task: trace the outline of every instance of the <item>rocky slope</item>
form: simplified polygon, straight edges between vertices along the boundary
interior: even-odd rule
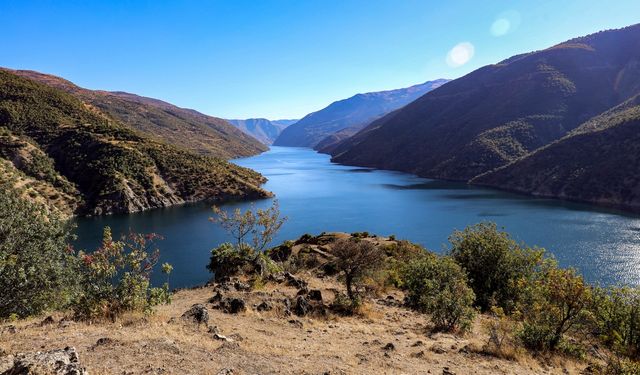
[[[0,156],[3,174],[14,176],[16,189],[26,189],[25,194],[46,196],[45,202],[57,201],[66,211],[78,214],[102,214],[139,211],[151,208],[207,199],[220,200],[264,197],[270,194],[259,187],[265,179],[256,172],[233,165],[221,159],[196,154],[190,151],[149,138],[133,130],[109,114],[69,93],[0,69]]]
[[[225,120],[200,113],[194,110],[181,108],[160,100],[123,92],[114,92],[84,89],[62,78],[29,70],[7,70],[17,75],[43,83],[71,94],[116,120],[157,140],[191,150],[203,155],[219,157],[226,159],[250,156],[266,151],[266,147],[237,129]]]
[[[539,149],[528,155],[492,172],[474,178],[471,182],[489,186],[495,186],[519,192],[526,192],[537,196],[552,197],[574,200],[583,200],[609,206],[628,209],[640,212],[640,96],[636,96],[626,102],[585,123],[561,139]]]
[[[630,193],[621,192],[635,184],[624,179],[634,180],[637,172],[619,163],[636,158],[628,154],[635,151],[630,147],[617,148],[618,136],[608,137],[603,133],[589,137],[578,135],[572,131],[582,126],[593,127],[603,121],[602,114],[640,93],[640,24],[621,29],[606,31],[571,40],[541,51],[516,56],[494,65],[486,66],[429,93],[405,107],[374,122],[357,134],[341,143],[332,150],[333,161],[348,164],[405,171],[427,177],[476,182],[523,192],[631,207],[628,202]],[[558,150],[557,145],[540,154],[534,151],[568,135],[574,135],[563,144],[583,147],[591,153],[573,152],[553,157],[551,150]],[[579,171],[573,169],[589,163],[595,152],[608,167],[622,173],[613,180],[601,168],[591,167]],[[517,170],[522,179],[513,183],[505,173]],[[570,173],[578,173],[582,177],[561,187]],[[513,167],[494,174],[488,173],[517,160]],[[535,161],[528,163],[521,160],[537,154]],[[537,175],[525,182],[527,174]],[[582,184],[577,181],[590,180],[590,184]],[[556,174],[553,170],[562,169],[564,173]],[[622,127],[611,132],[622,133]],[[546,156],[545,163],[540,160],[542,154]]]
[[[293,125],[284,130],[273,144],[277,146],[314,147],[324,139],[332,134],[347,128],[361,129],[374,120],[413,101],[428,92],[449,81],[445,79],[440,79],[401,89],[358,94],[350,98],[334,102],[322,110],[309,114]]]
[[[597,350],[587,353],[584,362],[565,356],[519,353],[507,360],[488,354],[483,348],[489,339],[487,325],[493,318],[487,315],[479,317],[471,332],[464,336],[434,332],[427,316],[403,306],[404,293],[393,288],[378,291],[378,296],[367,302],[357,315],[347,316],[333,313],[330,306],[338,293],[344,293],[343,282],[321,271],[327,259],[326,241],[350,236],[344,233],[327,233],[308,242],[298,241],[291,251],[306,254],[308,268],[303,267],[295,274],[286,273],[269,278],[251,286],[250,281],[242,278],[176,292],[170,305],[160,306],[153,315],[126,315],[114,322],[94,322],[90,324],[72,321],[63,313],[0,325],[0,372],[22,358],[33,358],[34,349],[51,356],[69,353],[76,368],[85,368],[89,374],[129,373],[178,374],[444,374],[582,374],[592,361],[599,362]],[[369,237],[362,240],[382,244],[396,241],[386,237]]]
[[[234,119],[229,119],[228,121],[239,129],[266,145],[271,145],[284,129],[298,121],[299,120],[270,120],[263,118],[253,118],[244,120]]]

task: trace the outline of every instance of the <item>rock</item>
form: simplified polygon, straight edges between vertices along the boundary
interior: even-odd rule
[[[392,343],[388,343],[382,348],[387,351],[391,351],[395,350],[395,345]]]
[[[287,321],[291,324],[297,327],[298,328],[303,328],[303,323],[301,321],[294,319],[290,319],[292,320]]]
[[[308,285],[306,281],[296,277],[290,273],[288,272],[284,274],[284,275],[287,285],[289,285],[295,287],[299,289],[305,288]]]
[[[412,352],[411,357],[416,358],[423,358],[425,355],[424,351],[418,351],[420,352],[413,353]]]
[[[417,341],[413,344],[411,345],[414,347],[422,346],[424,344],[423,341],[419,340]]]
[[[308,292],[307,296],[309,299],[309,300],[322,302],[322,294],[320,290],[316,289],[313,289]]]
[[[244,337],[237,333],[235,333],[228,336],[229,338],[235,341],[240,341],[238,342],[244,341]]]
[[[249,291],[251,290],[251,286],[249,284],[243,283],[239,281],[236,281],[233,285],[236,290],[239,291]]]
[[[273,309],[273,307],[269,302],[265,301],[261,302],[256,308],[257,311],[269,311]]]
[[[289,299],[288,298],[284,298],[283,300],[284,308],[284,314],[285,316],[289,316],[292,314],[291,311],[291,303]]]
[[[216,326],[209,326],[208,329],[208,333],[215,334],[221,333],[218,327]]]
[[[447,352],[443,347],[437,344],[430,348],[431,351],[437,354],[443,354]]]
[[[303,296],[297,296],[296,301],[296,303],[294,309],[294,313],[299,316],[304,316],[308,314],[311,310],[311,307],[307,299]]]
[[[221,301],[221,306],[226,313],[236,314],[247,310],[245,301],[239,298],[228,298]]]
[[[283,274],[270,274],[267,278],[268,281],[272,281],[276,283],[282,283],[286,281],[286,279]]]
[[[207,308],[202,304],[195,304],[181,316],[185,320],[191,321],[198,324],[198,325],[203,324],[208,324],[209,316]]]
[[[444,375],[456,375],[456,373],[450,370],[449,367],[444,367],[442,373]]]
[[[17,354],[13,359],[13,364],[1,373],[11,375],[26,374],[41,374],[64,375],[87,375],[86,369],[80,365],[77,351],[72,346],[61,350],[53,350],[45,352],[37,352]]]
[[[298,296],[302,295],[306,295],[309,291],[309,289],[305,287],[303,288],[301,288],[297,293]]]
[[[48,316],[39,324],[42,326],[53,324],[56,322],[52,316]]]
[[[208,300],[209,303],[215,303],[220,302],[223,298],[223,296],[221,292],[219,290],[215,295]]]
[[[216,333],[213,336],[214,339],[229,342],[233,342],[234,340],[223,335]]]
[[[91,348],[91,350],[95,350],[97,347],[104,346],[112,345],[117,343],[117,341],[113,339],[107,337],[103,337],[103,338],[98,339],[96,343]]]
[[[233,369],[228,368],[224,368],[219,371],[218,371],[217,375],[233,375],[234,373]]]

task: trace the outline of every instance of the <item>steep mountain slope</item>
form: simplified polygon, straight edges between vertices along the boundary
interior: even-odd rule
[[[151,137],[178,146],[195,151],[200,154],[225,158],[225,159],[255,155],[266,150],[266,147],[237,129],[226,121],[222,119],[205,115],[194,110],[181,108],[160,100],[140,96],[124,92],[113,92],[84,89],[62,78],[37,72],[25,70],[8,70],[13,73],[48,85],[70,93],[122,123],[142,132]]]
[[[93,106],[63,91],[0,69],[0,155],[3,175],[15,179],[15,188],[21,188],[29,183],[46,186],[34,190],[33,195],[44,194],[51,200],[63,193],[67,211],[84,214],[101,214],[121,212],[132,212],[190,201],[209,199],[218,200],[268,196],[259,186],[265,179],[256,172],[233,165],[221,159],[203,156],[149,138],[139,134]]]
[[[632,97],[640,91],[640,24],[621,29],[606,31],[571,40],[541,51],[516,56],[494,65],[486,66],[429,93],[401,109],[374,122],[357,134],[338,145],[333,152],[333,160],[341,163],[405,171],[428,177],[467,181],[478,175],[505,165],[563,136],[583,123]]]
[[[474,178],[472,183],[498,187],[520,192],[530,193],[538,196],[553,197],[590,202],[640,211],[640,95],[590,120],[559,140],[537,150],[529,155],[496,170]]]
[[[329,135],[347,128],[361,129],[372,121],[411,102],[428,92],[448,82],[445,78],[405,88],[386,91],[358,94],[350,98],[334,102],[324,109],[310,114],[284,130],[273,144],[277,146],[314,147]]]
[[[271,145],[284,129],[298,121],[296,120],[273,120],[273,121],[263,118],[253,118],[244,120],[234,119],[226,120],[245,133],[251,136],[266,145]]]

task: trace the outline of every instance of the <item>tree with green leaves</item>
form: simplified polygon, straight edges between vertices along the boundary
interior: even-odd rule
[[[211,250],[210,264],[206,267],[213,273],[216,280],[220,280],[226,277],[234,275],[246,268],[250,268],[262,274],[272,268],[272,261],[267,257],[263,253],[286,221],[286,217],[281,217],[278,201],[274,200],[271,206],[266,209],[257,209],[253,207],[243,212],[239,207],[230,212],[216,206],[212,207],[215,215],[209,220],[218,224],[234,239],[234,243],[224,243]]]
[[[71,236],[69,227],[61,216],[50,211],[42,205],[28,201],[19,195],[9,183],[0,183],[0,292],[0,318],[11,316],[24,317],[38,314],[46,310],[64,307],[70,302],[77,290],[77,266],[74,250],[67,245]]]

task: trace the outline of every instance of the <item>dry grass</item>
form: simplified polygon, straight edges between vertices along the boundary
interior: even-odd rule
[[[61,322],[64,314],[54,314],[55,324],[41,326],[42,318],[16,322],[16,333],[11,333],[6,324],[0,326],[0,349],[10,353],[61,348],[72,345],[79,351],[81,362],[94,374],[216,374],[224,368],[232,368],[235,374],[341,374],[410,374],[425,373],[440,374],[445,367],[457,374],[578,374],[586,365],[564,358],[559,358],[543,363],[525,353],[510,360],[495,357],[474,349],[482,348],[488,339],[481,317],[475,324],[472,332],[463,337],[443,333],[429,334],[429,322],[425,316],[403,308],[385,304],[386,298],[364,303],[355,316],[345,317],[334,316],[286,317],[283,309],[275,302],[273,311],[256,312],[254,306],[266,299],[278,301],[285,297],[293,297],[298,290],[279,284],[266,284],[261,290],[249,292],[226,292],[227,296],[241,296],[247,303],[249,311],[236,315],[226,314],[206,302],[214,293],[211,287],[178,291],[172,304],[158,308],[155,314],[149,316],[134,314],[123,316],[115,322],[100,322],[92,324]],[[209,326],[216,326],[222,335],[236,338],[232,344],[214,339],[207,327],[184,322],[177,318],[194,303],[204,303],[209,309]],[[341,288],[336,280],[309,278],[311,288],[321,287],[325,302],[330,302],[336,289]],[[96,344],[101,337],[110,339],[101,345]],[[394,349],[384,349],[391,343]]]

